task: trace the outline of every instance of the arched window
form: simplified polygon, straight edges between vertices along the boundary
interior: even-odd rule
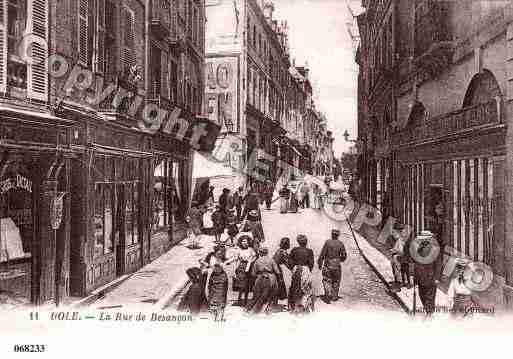
[[[463,104],[463,108],[479,104],[486,103],[496,98],[501,96],[501,93],[499,85],[495,77],[491,72],[487,70],[483,70],[483,71],[475,75],[472,79],[467,89],[464,99]]]

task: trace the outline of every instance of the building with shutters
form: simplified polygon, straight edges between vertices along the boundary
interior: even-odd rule
[[[362,1],[366,11],[358,17],[361,42],[356,58],[360,66],[358,90],[359,139],[363,145],[360,149],[359,173],[363,180],[365,197],[368,202],[379,207],[385,216],[389,214],[412,227],[415,233],[431,228],[435,204],[442,203],[445,211],[444,240],[447,244],[445,256],[453,253],[490,267],[494,275],[492,286],[476,294],[476,299],[483,305],[511,306],[513,277],[512,204],[509,188],[513,149],[508,122],[511,116],[510,55],[513,7],[509,1],[393,1]]]
[[[190,139],[197,126],[203,125],[217,133],[220,128],[199,117],[203,94],[204,30],[204,1],[77,0],[2,0],[0,4],[0,171],[1,194],[0,199],[0,304],[22,305],[66,302],[70,296],[83,296],[123,275],[133,272],[162,253],[184,236],[184,217],[190,205],[193,148]],[[206,138],[199,141],[199,149],[208,150],[214,143]],[[32,43],[34,34],[40,39],[23,51],[26,42]],[[175,135],[182,128],[182,136]]]
[[[271,181],[276,184],[279,178],[284,182],[288,181],[294,172],[311,172],[313,160],[310,149],[312,140],[310,132],[318,121],[318,116],[308,116],[308,111],[313,109],[312,90],[307,67],[296,67],[291,61],[288,44],[288,27],[286,21],[279,21],[274,18],[274,2],[265,0],[206,1],[207,24],[206,31],[206,57],[205,112],[222,127],[218,145],[223,148],[228,137],[234,151],[224,151],[218,157],[226,162],[233,170],[232,190],[241,185]],[[251,171],[243,170],[257,168],[258,177]]]

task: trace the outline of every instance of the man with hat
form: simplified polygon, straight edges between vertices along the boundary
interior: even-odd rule
[[[323,280],[322,278],[325,294],[323,300],[328,304],[332,301],[337,301],[339,297],[338,296],[341,278],[341,263],[346,260],[347,256],[344,244],[339,240],[340,230],[334,228],[331,233],[331,239],[325,242],[318,259],[318,266],[322,271]]]
[[[394,277],[394,281],[392,284],[393,289],[400,290],[400,287],[405,286],[409,288],[411,287],[408,259],[408,247],[407,243],[408,239],[404,232],[405,226],[397,222],[393,226],[394,230],[391,235],[391,236],[395,242],[391,250],[392,256],[392,269]]]

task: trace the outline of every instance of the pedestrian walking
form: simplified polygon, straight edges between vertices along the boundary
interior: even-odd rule
[[[237,240],[239,249],[234,257],[236,263],[235,276],[233,277],[232,286],[232,290],[238,292],[238,298],[237,305],[239,306],[246,307],[247,305],[250,288],[250,284],[252,284],[251,271],[252,266],[257,257],[257,255],[252,247],[250,247],[251,238],[246,235],[240,235]]]
[[[202,218],[203,214],[201,209],[197,207],[193,207],[189,211],[189,213],[186,217],[186,222],[188,225],[187,235],[189,239],[189,243],[188,248],[191,249],[200,249],[199,243],[201,238],[202,232]]]
[[[302,189],[303,186],[301,184],[298,189],[296,191],[296,197],[298,205],[298,207],[304,208],[304,193]]]
[[[265,201],[266,207],[267,210],[271,210],[272,198],[274,189],[273,185],[271,181],[269,181],[266,183],[265,190],[265,194],[264,192],[265,197]]]
[[[224,231],[225,227],[225,216],[221,209],[221,205],[217,205],[215,210],[212,214],[212,220],[214,227],[214,233],[216,245],[220,243],[221,235]]]
[[[287,186],[285,184],[279,192],[280,200],[280,213],[287,213],[288,211],[288,204],[290,196],[290,191]]]
[[[341,280],[341,263],[346,260],[347,256],[344,244],[339,240],[340,232],[338,229],[333,229],[331,233],[331,239],[325,242],[318,259],[318,266],[322,271],[322,280],[324,288],[324,301],[329,304],[332,301],[337,301],[339,298],[338,294]]]
[[[265,242],[265,237],[261,221],[261,217],[260,213],[256,210],[252,210],[247,214],[246,218],[241,227],[243,231],[251,231],[254,243],[253,247],[258,254],[258,249],[261,244]]]
[[[290,249],[290,240],[287,236],[281,239],[279,249],[274,253],[273,259],[276,263],[279,269],[279,273],[277,277],[278,285],[278,290],[277,295],[275,299],[275,305],[277,308],[278,301],[281,300],[287,299],[287,287],[284,278],[283,272],[282,265],[289,268],[289,255],[287,251]]]
[[[244,199],[244,208],[243,212],[242,219],[245,219],[247,215],[250,211],[255,210],[259,212],[260,214],[260,207],[259,196],[257,192],[257,189],[256,184],[253,184],[250,191],[249,192]]]
[[[221,245],[217,245],[205,258],[201,263],[202,265],[202,284],[207,282],[206,278],[210,271],[210,275],[208,279],[208,289],[207,300],[208,308],[216,321],[220,321],[224,320],[224,312],[227,302],[228,281],[228,277],[224,269],[227,264],[226,251],[225,247]]]
[[[418,258],[427,258],[436,253],[437,255],[435,260],[428,263],[422,263],[417,260],[414,264],[414,285],[418,285],[418,294],[424,309],[426,316],[430,316],[435,312],[437,286],[440,278],[441,266],[441,257],[438,253],[440,246],[435,236],[430,231],[422,231],[415,239],[411,245],[414,246],[412,255],[413,259]]]
[[[178,306],[178,310],[188,312],[194,315],[198,315],[204,303],[205,294],[204,293],[204,289],[202,286],[202,272],[200,268],[197,267],[187,268],[186,273],[190,282],[190,284],[184,296],[180,302]]]
[[[309,184],[306,182],[304,182],[302,187],[301,188],[303,195],[303,199],[302,208],[310,208],[310,192],[311,192]]]
[[[243,188],[239,187],[237,191],[233,194],[233,203],[235,207],[236,211],[236,217],[237,223],[240,223],[242,219],[241,217],[242,215],[242,208],[244,196],[243,193]]]
[[[297,188],[294,190],[290,190],[289,210],[289,212],[293,213],[297,213],[298,211],[298,192]]]
[[[454,317],[463,317],[468,314],[471,308],[475,307],[472,297],[472,292],[465,281],[469,280],[464,277],[465,270],[469,262],[459,258],[456,260],[454,277],[450,281],[448,292],[448,296],[450,301],[451,313]]]
[[[230,193],[229,189],[225,188],[224,187],[221,195],[219,198],[219,205],[223,213],[227,213],[229,205],[230,205],[229,194]]]
[[[210,186],[209,189],[207,199],[207,206],[210,207],[214,206],[214,186]]]
[[[318,186],[319,185],[313,184],[310,192],[312,200],[312,208],[315,209],[320,209],[319,198],[319,192],[320,190]]]
[[[300,313],[313,310],[314,300],[313,285],[311,285],[311,275],[314,265],[314,255],[313,250],[307,247],[308,240],[306,236],[300,233],[297,237],[298,246],[292,249],[289,256],[289,267],[292,272],[291,285],[289,291],[288,301],[289,311],[293,313]]]
[[[268,248],[262,246],[259,250],[259,258],[254,263],[251,273],[256,278],[253,288],[253,297],[246,309],[248,313],[256,314],[264,312],[268,314],[272,312],[277,292],[277,275],[279,274],[279,270],[274,260],[270,258]]]

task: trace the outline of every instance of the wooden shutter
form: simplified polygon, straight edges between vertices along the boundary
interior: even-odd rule
[[[86,66],[88,65],[89,43],[89,35],[88,37],[89,29],[89,0],[79,0],[78,17],[78,46],[79,62]]]
[[[8,0],[0,0],[0,93],[6,93],[7,75],[7,20],[7,15],[8,11],[7,8],[7,4]]]
[[[106,9],[105,0],[98,0],[97,7],[97,21],[96,44],[96,71],[101,73],[105,72],[105,47],[106,25],[105,21]]]
[[[135,47],[134,20],[134,15],[132,11],[125,7],[123,7],[122,12],[123,34],[121,58],[124,70],[127,70],[135,64],[134,45]]]
[[[162,51],[161,54],[161,94],[164,98],[168,98],[170,97],[169,92],[170,87],[169,84],[169,65],[168,54],[166,51]]]
[[[33,43],[31,47],[31,56],[33,60],[33,64],[28,64],[27,69],[27,76],[28,80],[27,87],[27,94],[29,98],[45,101],[48,99],[48,78],[46,66],[46,61],[48,53],[47,46],[43,46],[38,43]],[[48,0],[29,0],[28,5],[28,24],[29,32],[41,38],[45,41],[48,41]]]

